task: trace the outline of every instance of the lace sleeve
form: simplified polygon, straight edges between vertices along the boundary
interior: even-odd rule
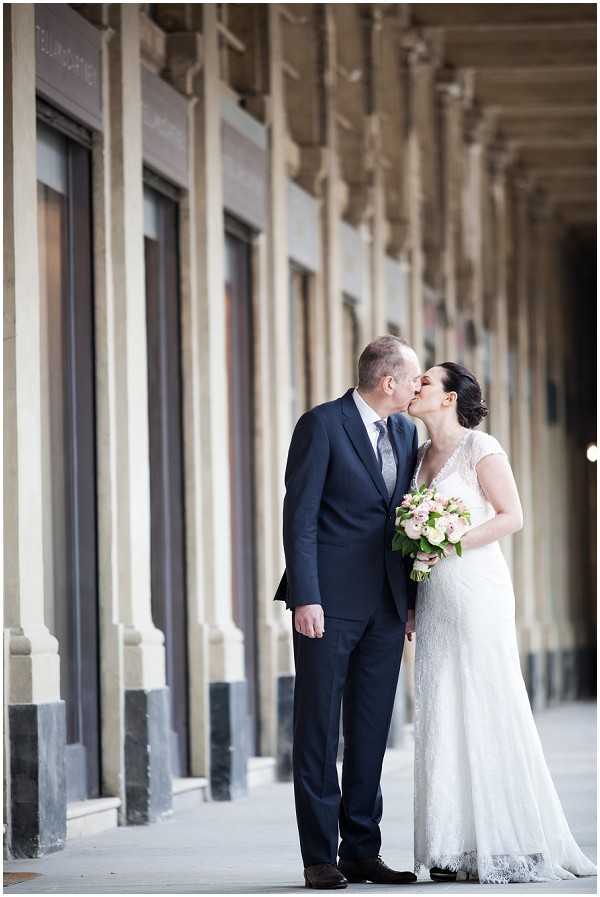
[[[471,446],[471,464],[473,468],[485,457],[492,454],[500,454],[506,456],[506,452],[496,438],[489,434],[481,431],[474,431]]]

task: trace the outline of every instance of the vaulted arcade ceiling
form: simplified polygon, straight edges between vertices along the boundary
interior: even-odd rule
[[[405,24],[419,30],[427,41],[435,45],[442,65],[459,73],[473,92],[473,100],[499,138],[511,149],[527,174],[557,210],[566,226],[584,230],[594,226],[596,215],[596,8],[594,3],[439,4],[418,3],[403,6]]]

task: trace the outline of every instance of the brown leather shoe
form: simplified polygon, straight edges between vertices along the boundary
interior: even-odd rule
[[[305,887],[316,889],[337,889],[346,888],[348,884],[347,880],[334,864],[318,864],[304,867]]]
[[[339,859],[338,868],[350,883],[363,883],[367,881],[378,884],[393,885],[414,884],[417,880],[416,875],[408,871],[396,871],[389,868],[380,856],[372,858],[363,858],[356,860]]]

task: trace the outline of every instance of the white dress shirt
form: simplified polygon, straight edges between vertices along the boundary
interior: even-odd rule
[[[387,422],[387,418],[382,418],[364,399],[360,394],[356,387],[353,392],[353,397],[366,429],[376,457],[378,457],[377,452],[377,443],[380,431],[374,423],[383,419]]]

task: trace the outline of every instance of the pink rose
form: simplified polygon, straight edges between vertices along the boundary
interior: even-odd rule
[[[407,536],[411,539],[418,540],[422,534],[423,524],[416,520],[406,520],[403,525]]]

